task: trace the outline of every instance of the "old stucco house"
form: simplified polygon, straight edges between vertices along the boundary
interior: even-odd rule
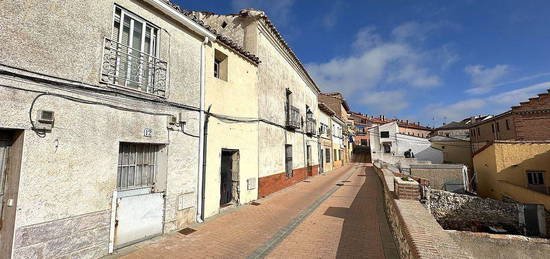
[[[231,47],[235,42],[224,43],[215,41],[212,48],[207,51],[206,59],[207,67],[205,96],[207,108],[209,112],[206,124],[205,150],[206,156],[204,178],[205,183],[204,200],[204,218],[217,214],[221,209],[247,203],[258,198],[257,184],[259,171],[258,166],[258,133],[259,123],[257,119],[258,115],[258,90],[256,86],[258,74],[258,58],[249,54],[245,55]]]
[[[317,98],[320,90],[301,63],[264,12],[251,9],[244,9],[239,14],[221,15],[205,12],[193,13],[214,29],[223,33],[261,60],[258,66],[257,96],[258,108],[258,173],[258,196],[263,197],[305,179],[309,175],[318,174],[318,139],[316,135],[317,128],[318,108]]]
[[[68,1],[61,4],[49,1],[4,1],[0,3],[0,40],[0,97],[3,101],[0,112],[0,169],[6,180],[2,186],[2,228],[0,234],[1,254],[17,258],[52,257],[100,257],[115,249],[167,232],[182,228],[203,217],[203,172],[204,135],[202,131],[205,115],[205,81],[211,82],[216,51],[228,56],[235,66],[247,70],[242,80],[253,83],[258,59],[203,25],[199,20],[166,1],[156,0],[113,0],[109,1]],[[255,152],[254,148],[240,147],[242,155]],[[237,75],[229,75],[229,84],[240,83]],[[257,195],[252,191],[239,199],[254,199]],[[257,172],[256,168],[242,168],[248,173]],[[208,89],[223,87],[219,81]],[[223,108],[213,104],[212,111]],[[254,175],[241,178],[258,178]]]

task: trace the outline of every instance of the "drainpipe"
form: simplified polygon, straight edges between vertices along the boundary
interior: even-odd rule
[[[200,223],[203,222],[204,216],[204,182],[205,156],[205,141],[206,141],[204,132],[205,122],[205,112],[204,114],[205,106],[205,45],[209,43],[209,38],[205,37],[201,45],[200,56],[200,105],[199,124],[200,122],[199,131],[199,152],[197,190],[197,210],[196,221]]]

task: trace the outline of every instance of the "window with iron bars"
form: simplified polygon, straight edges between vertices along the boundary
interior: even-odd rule
[[[157,144],[131,143],[120,143],[118,164],[117,185],[117,190],[121,191],[124,190],[128,190],[140,188],[153,187],[155,183],[155,179],[158,171],[158,154],[162,146]]]
[[[167,62],[163,61],[158,58],[158,40],[159,28],[136,15],[122,8],[115,6],[112,39],[105,39],[104,53],[102,66],[101,79],[102,82],[112,84],[134,90],[164,97],[166,92]]]

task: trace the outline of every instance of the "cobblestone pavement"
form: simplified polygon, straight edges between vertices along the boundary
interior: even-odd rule
[[[381,186],[372,168],[361,165],[351,165],[309,179],[258,201],[258,206],[247,205],[226,214],[217,216],[203,224],[193,227],[197,231],[187,235],[176,233],[143,246],[122,258],[264,258],[394,258],[396,251],[383,212]]]

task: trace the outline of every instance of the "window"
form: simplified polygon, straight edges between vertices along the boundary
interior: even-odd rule
[[[338,150],[338,154],[339,160],[343,160],[342,157],[342,150]]]
[[[496,131],[499,132],[500,132],[500,129],[499,122],[496,122]]]
[[[158,58],[158,37],[159,29],[155,26],[136,15],[116,6],[114,16],[112,39],[106,39],[105,43],[104,58],[102,66],[102,81],[133,89],[140,91],[162,96],[165,96],[167,63]]]
[[[480,134],[480,127],[478,127],[477,130],[477,135],[479,138]]]
[[[155,179],[158,171],[158,154],[161,148],[161,145],[151,144],[125,143],[120,143],[119,152],[117,183],[117,190],[125,190],[148,187],[153,187],[155,183]]]
[[[334,156],[334,161],[338,161],[339,160],[338,153],[336,149],[334,149],[333,158]]]
[[[285,145],[285,169],[287,178],[289,178],[293,177],[293,172],[292,157],[293,159],[292,152],[292,145],[287,145],[289,144]]]
[[[228,79],[228,58],[225,54],[218,50],[215,50],[214,63],[214,77],[227,81]]]
[[[510,130],[509,121],[507,118],[505,121],[506,126],[506,130]]]
[[[391,153],[391,142],[385,142],[383,143],[384,153]]]
[[[370,145],[369,144],[367,139],[361,139],[360,142],[361,140],[361,145],[366,146]]]
[[[527,171],[528,183],[530,185],[543,185],[544,183],[544,171]]]
[[[445,133],[445,136],[448,137],[449,137],[449,133]]]
[[[380,134],[381,138],[389,138],[389,131],[381,131]]]
[[[327,161],[327,163],[331,161],[330,149],[326,148],[328,149],[325,149],[326,163]]]
[[[495,131],[495,125],[493,124],[491,124],[491,129],[493,134]]]

